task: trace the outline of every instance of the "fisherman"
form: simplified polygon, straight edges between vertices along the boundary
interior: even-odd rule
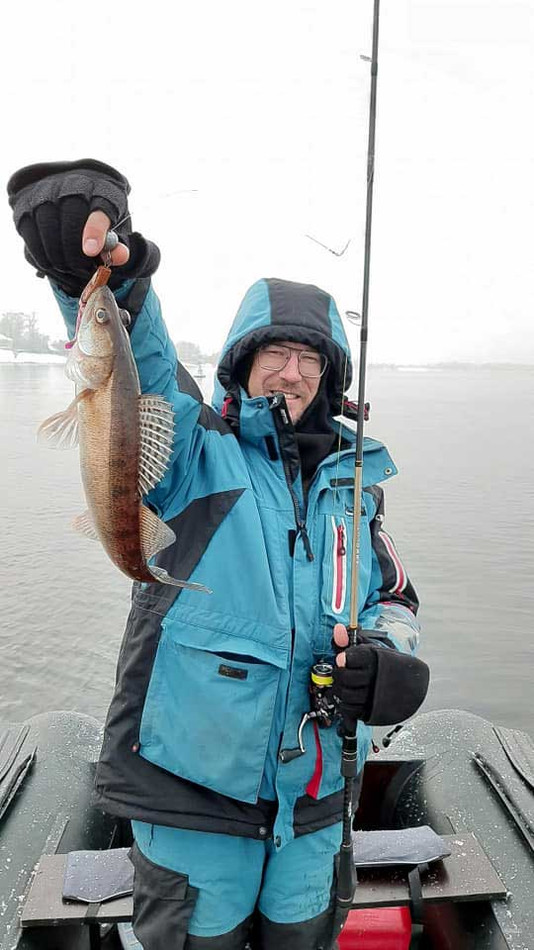
[[[96,805],[133,823],[134,931],[146,950],[243,950],[248,943],[262,950],[330,950],[334,945],[335,859],[340,847],[343,788],[340,763],[343,728],[357,730],[359,775],[370,747],[370,724],[394,724],[415,712],[427,693],[428,669],[413,655],[418,643],[417,597],[385,525],[382,482],[397,472],[384,445],[365,439],[362,498],[353,499],[354,427],[335,418],[352,413],[344,394],[351,381],[351,355],[334,299],[316,286],[277,279],[259,279],[246,293],[221,353],[212,408],[204,403],[197,386],[177,360],[150,280],[161,259],[157,247],[130,228],[127,178],[103,162],[85,160],[27,166],[13,175],[7,189],[27,260],[49,281],[73,337],[79,296],[100,262],[108,229],[115,228],[121,241],[111,253],[111,285],[120,306],[131,311],[131,341],[143,393],[158,393],[172,403],[175,414],[175,443],[169,471],[145,501],[171,526],[178,540],[155,559],[172,576],[207,585],[211,595],[158,583],[135,584],[96,779]],[[348,646],[349,571],[355,503],[361,506],[359,592],[361,635],[358,645]],[[333,719],[314,715],[311,672],[320,664],[334,664]]]

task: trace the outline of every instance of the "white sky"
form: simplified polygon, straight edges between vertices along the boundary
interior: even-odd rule
[[[361,309],[369,76],[369,65],[359,58],[371,50],[372,0],[233,0],[186,3],[139,2],[84,5],[62,0],[28,1],[4,9],[0,61],[3,96],[1,174],[4,183],[16,168],[37,161],[95,157],[115,165],[131,179],[134,227],[161,244],[163,259],[155,281],[173,339],[192,339],[211,352],[221,345],[244,291],[256,278],[270,276],[314,282],[333,293],[341,310]],[[378,104],[369,355],[372,360],[411,363],[446,359],[534,361],[533,292],[534,176],[534,0],[383,0],[381,5]],[[4,200],[0,234],[3,267],[0,288],[0,310],[37,311],[42,331],[60,337],[63,328],[47,285],[32,275]],[[351,238],[347,253],[338,259],[304,237],[308,232],[338,250]],[[356,349],[357,331],[350,327],[349,336]]]

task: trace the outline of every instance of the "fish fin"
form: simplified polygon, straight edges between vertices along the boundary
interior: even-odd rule
[[[86,379],[83,373],[82,366],[79,360],[75,358],[68,358],[65,369],[65,373],[68,379],[69,379],[77,385],[89,390],[93,391],[99,387],[92,384],[90,380]]]
[[[91,540],[100,540],[95,528],[95,527],[88,509],[81,514],[75,517],[72,522],[72,526],[74,530]]]
[[[151,510],[144,505],[140,505],[140,531],[141,549],[145,558],[148,559],[174,542],[176,538],[174,531]],[[170,576],[164,568],[147,564],[147,568],[154,578],[160,582],[183,588],[211,593],[210,589],[203,585],[176,579]]]
[[[141,550],[144,556],[147,560],[160,551],[164,549],[174,542],[176,538],[174,531],[164,522],[150,509],[144,505],[140,505],[140,536]]]
[[[46,443],[51,447],[61,449],[68,449],[78,446],[78,423],[77,404],[91,393],[91,390],[86,389],[81,391],[64,411],[55,414],[43,421],[37,431],[37,438],[39,442]]]
[[[139,470],[139,491],[141,495],[145,495],[161,481],[167,470],[172,451],[174,434],[174,412],[171,404],[160,396],[149,394],[144,394],[139,397],[140,447]]]
[[[160,567],[147,565],[149,571],[157,581],[181,588],[203,592],[212,593],[212,590],[201,584],[179,580],[170,576],[166,570]]]

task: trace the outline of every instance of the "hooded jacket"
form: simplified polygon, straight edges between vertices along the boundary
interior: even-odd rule
[[[295,837],[339,821],[342,813],[341,740],[335,727],[323,730],[308,722],[303,731],[305,754],[283,764],[279,750],[296,748],[299,723],[309,707],[310,668],[319,660],[333,661],[332,634],[335,622],[348,622],[348,593],[354,504],[353,487],[355,434],[353,428],[335,420],[351,377],[350,351],[338,312],[331,296],[314,286],[270,279],[257,281],[244,297],[221,354],[213,408],[205,404],[194,381],[180,365],[161,316],[158,298],[146,281],[125,284],[115,296],[134,313],[131,341],[143,392],[160,393],[175,406],[175,440],[170,469],[146,499],[175,532],[177,541],[155,558],[172,576],[198,582],[213,590],[210,595],[157,583],[133,585],[132,604],[118,660],[115,692],[109,710],[96,781],[96,803],[111,813],[158,824],[262,838],[273,836],[277,849]],[[397,471],[384,445],[370,438],[364,440],[359,583],[360,623],[380,642],[408,653],[418,642],[417,599],[391,539],[384,529],[382,483]],[[240,368],[259,343],[279,339],[309,344],[329,356],[329,367],[314,404],[295,431],[282,396],[250,398],[240,384]],[[322,457],[304,492],[299,450],[308,456],[315,434],[330,440],[336,434],[334,450]],[[54,288],[71,333],[75,322],[77,302]],[[370,743],[370,728],[358,723],[359,768],[363,766]],[[320,419],[320,431],[313,433],[313,418]]]

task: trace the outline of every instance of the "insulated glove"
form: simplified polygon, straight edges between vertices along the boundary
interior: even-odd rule
[[[377,654],[378,648],[364,644],[345,648],[346,663],[345,667],[334,666],[334,694],[338,702],[344,725],[352,731],[357,720],[366,721],[371,709],[378,667]]]
[[[428,666],[416,657],[400,652],[393,648],[371,644],[364,631],[365,642],[345,648],[346,667],[334,666],[334,694],[337,698],[342,719],[346,728],[353,731],[358,719],[370,725],[390,725],[406,719],[415,713],[426,696],[430,676]]]
[[[25,257],[37,270],[38,276],[48,276],[70,296],[78,297],[102,260],[84,255],[81,246],[81,237],[87,218],[92,211],[101,210],[110,218],[111,226],[122,221],[116,229],[121,242],[129,248],[130,257],[127,263],[112,273],[108,286],[115,290],[126,279],[152,276],[159,264],[160,252],[156,245],[131,230],[131,218],[121,221],[128,213],[127,197],[131,188],[126,178],[110,165],[91,159],[83,159],[78,161],[34,164],[20,169],[10,178],[7,188],[17,230],[25,242]]]

